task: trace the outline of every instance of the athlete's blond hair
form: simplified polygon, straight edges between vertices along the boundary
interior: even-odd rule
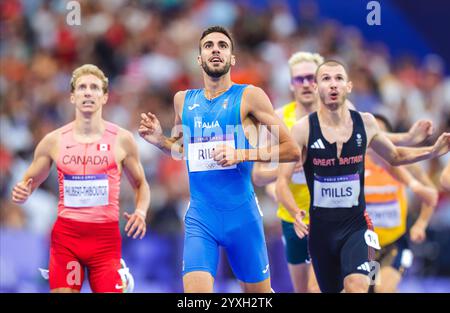
[[[288,61],[288,63],[291,70],[294,65],[295,65],[302,62],[312,62],[316,64],[318,66],[324,62],[324,59],[320,54],[316,53],[304,52],[300,51],[293,54]]]
[[[85,64],[75,69],[72,73],[71,82],[70,80],[71,92],[73,93],[75,89],[76,82],[81,76],[90,74],[95,76],[99,78],[103,83],[102,89],[105,94],[108,92],[108,79],[103,72],[103,71],[99,69],[96,65],[90,64]]]

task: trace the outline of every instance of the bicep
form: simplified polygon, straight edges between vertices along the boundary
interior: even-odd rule
[[[260,123],[268,126],[273,125],[284,126],[282,121],[280,118],[271,107],[270,102],[266,103],[259,102],[251,105],[252,107],[250,112]]]
[[[302,162],[303,164],[306,159],[307,149],[308,140],[309,136],[309,121],[308,116],[304,116],[306,117],[301,118],[291,129],[290,133],[292,137],[298,145],[300,149],[302,156]]]
[[[368,113],[362,113],[361,115],[363,119],[367,137],[367,146],[369,146],[379,155],[384,159],[390,163],[393,159],[397,152],[397,148],[392,142],[386,135],[385,133],[381,131],[373,115]]]
[[[174,121],[174,127],[172,130],[171,137],[175,139],[179,139],[183,136],[182,123],[182,114],[183,108],[186,92],[184,91],[180,91],[175,94],[174,99],[174,110],[175,114]]]
[[[53,161],[51,154],[52,149],[54,149],[55,141],[53,136],[46,136],[37,146],[35,150],[34,156],[31,166],[30,164],[29,172],[33,174],[38,176],[48,174],[52,165]]]
[[[289,131],[280,118],[275,112],[270,101],[268,97],[262,89],[253,87],[247,87],[245,94],[245,102],[248,108],[248,113],[255,117],[259,123],[268,126],[271,133],[278,131],[279,132],[280,140],[288,136]]]
[[[175,111],[174,125],[181,125],[182,123],[182,114],[184,102],[185,101],[186,91],[180,91],[176,93],[173,100],[174,104],[174,113]]]
[[[33,182],[32,186],[33,190],[39,186],[48,176],[50,172],[53,161],[51,153],[54,148],[57,147],[57,143],[55,140],[55,135],[51,135],[49,134],[38,144],[35,150],[33,160],[31,164],[28,168],[24,175],[23,180],[26,181],[30,178],[33,178]]]
[[[377,132],[372,138],[372,139],[369,144],[372,149],[379,155],[388,162],[392,160],[393,156],[397,153],[397,147],[388,139],[384,133],[380,132]]]
[[[309,125],[308,120],[300,120],[299,122],[292,127],[290,133],[294,139],[301,149],[302,149],[307,146],[307,142],[309,135]]]

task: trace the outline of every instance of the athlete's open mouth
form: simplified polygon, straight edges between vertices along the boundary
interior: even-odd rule
[[[329,93],[331,100],[337,100],[339,93],[335,91],[331,92],[330,91],[330,95]]]
[[[96,103],[92,100],[84,100],[82,103],[83,105],[88,104],[90,104],[94,105]]]
[[[221,58],[216,56],[211,58],[210,59],[209,61],[213,63],[221,63],[223,62]]]

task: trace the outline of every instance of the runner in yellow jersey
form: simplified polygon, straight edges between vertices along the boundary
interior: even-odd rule
[[[388,165],[370,149],[367,150],[365,165],[365,191],[366,209],[371,219],[379,239],[381,250],[376,251],[376,260],[380,265],[380,273],[377,285],[372,285],[369,291],[382,292],[395,292],[403,274],[412,264],[413,256],[409,247],[406,229],[407,210],[408,206],[405,190],[406,185],[423,201],[422,209],[419,217],[411,228],[409,237],[415,242],[421,242],[425,236],[425,231],[437,201],[438,195],[436,188],[424,185],[413,177],[405,167],[392,167]],[[385,131],[391,131],[389,123],[382,115],[375,115],[381,129]]]

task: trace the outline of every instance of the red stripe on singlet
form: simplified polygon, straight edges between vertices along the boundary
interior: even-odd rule
[[[367,211],[364,211],[364,215],[368,229],[372,230],[373,231],[374,229],[373,224],[371,220],[369,215],[368,215]],[[369,246],[368,247],[368,257],[369,261],[375,260],[375,249]]]

